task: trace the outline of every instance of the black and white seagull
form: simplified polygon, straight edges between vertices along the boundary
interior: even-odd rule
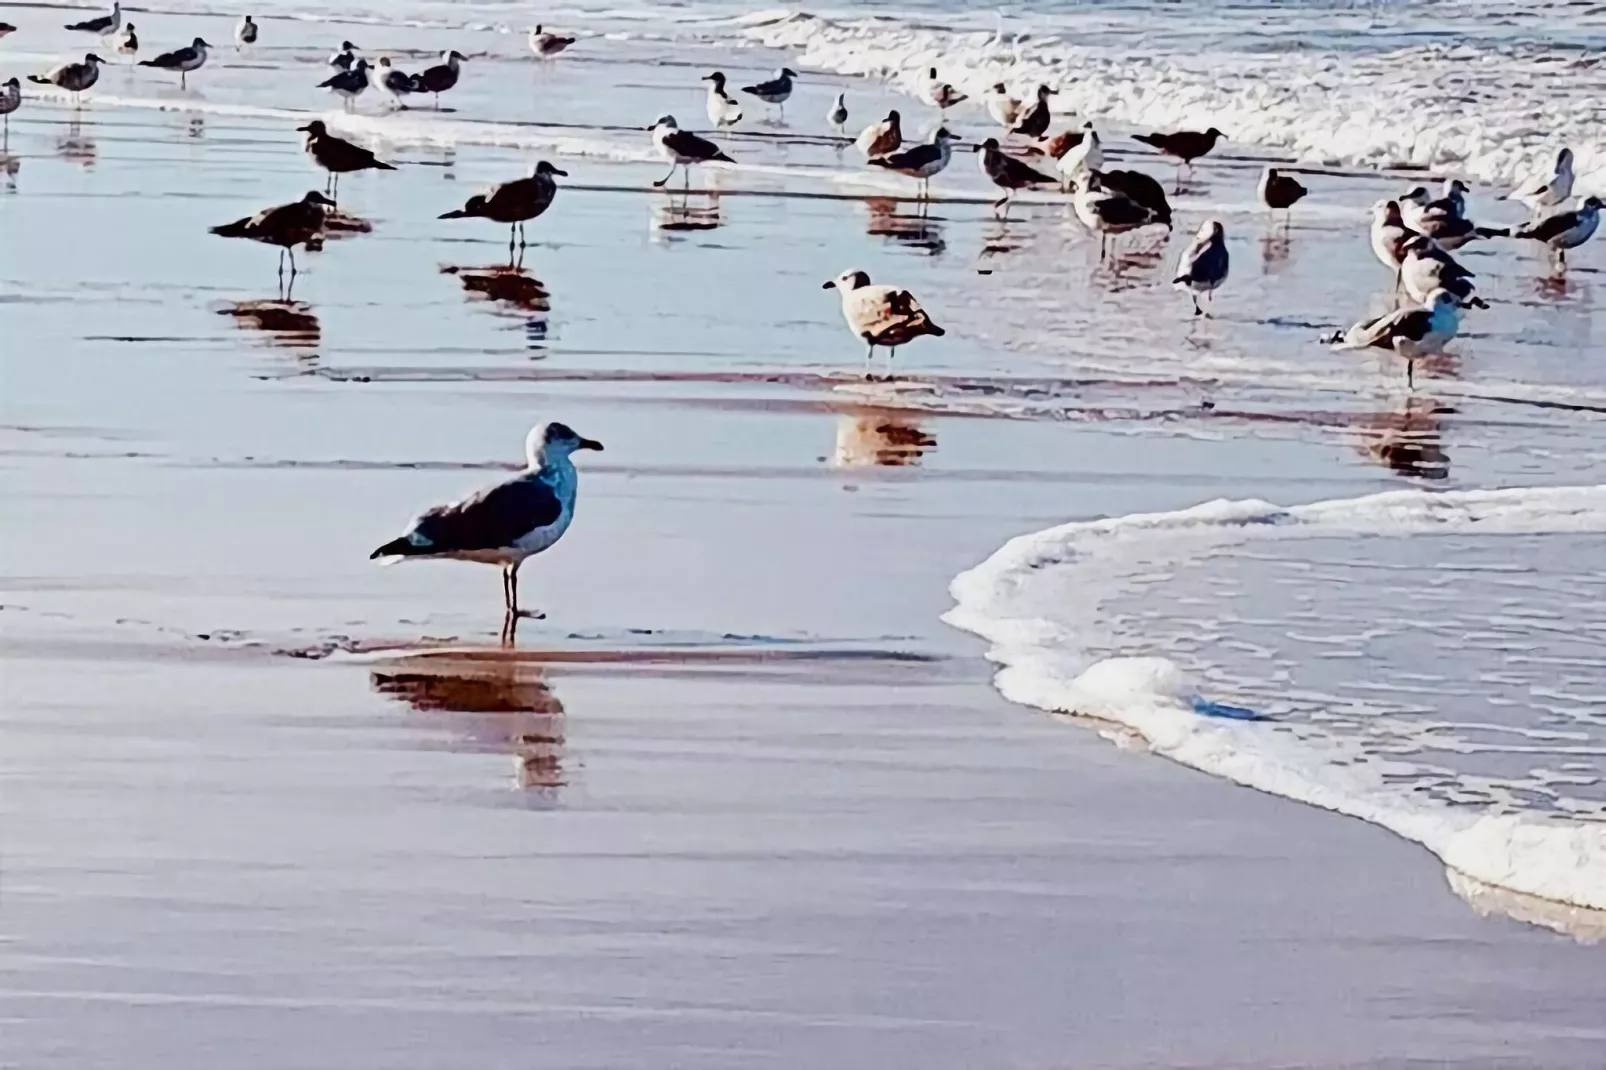
[[[257,43],[259,35],[259,26],[254,22],[252,14],[245,14],[237,25],[235,31],[235,38],[237,45],[237,49]]]
[[[460,78],[461,64],[467,58],[455,50],[447,50],[442,55],[442,62],[429,67],[415,75],[413,79],[415,92],[428,92],[433,95],[436,108],[439,108],[439,94],[454,88]]]
[[[170,71],[177,71],[181,77],[181,88],[187,88],[187,74],[202,67],[207,60],[209,44],[200,37],[195,37],[190,45],[162,54],[150,60],[140,61],[139,65]]]
[[[1480,227],[1465,216],[1465,197],[1468,187],[1458,180],[1450,180],[1444,196],[1434,199],[1425,186],[1416,186],[1399,198],[1402,221],[1406,227],[1434,239],[1443,249],[1456,249],[1475,239],[1509,236],[1509,229]]]
[[[4,128],[8,133],[9,127],[9,115],[20,107],[21,101],[20,82],[14,77],[0,84],[0,120],[5,124]]]
[[[931,135],[927,142],[881,156],[872,157],[867,161],[870,165],[918,179],[921,183],[919,197],[923,200],[929,197],[929,179],[944,169],[951,160],[952,144],[958,137],[940,125]]]
[[[370,76],[371,80],[375,81],[381,94],[387,99],[393,108],[406,109],[405,98],[416,90],[414,76],[394,67],[390,57],[384,56],[379,59],[375,70]]]
[[[114,0],[110,14],[73,24],[66,25],[66,29],[73,31],[89,32],[102,36],[107,36],[115,33],[122,28],[122,14],[119,0]]]
[[[1048,101],[1049,96],[1058,92],[1052,88],[1041,83],[1037,88],[1034,102],[1024,109],[1011,129],[1012,133],[1039,140],[1046,134],[1051,122],[1051,111]]]
[[[1423,302],[1435,290],[1442,289],[1452,294],[1465,306],[1487,307],[1486,303],[1475,296],[1474,273],[1468,270],[1431,238],[1419,233],[1408,239],[1404,245],[1400,271],[1401,281],[1406,292],[1414,301]]]
[[[1538,172],[1506,194],[1501,198],[1516,200],[1527,205],[1533,214],[1539,214],[1550,208],[1563,204],[1571,195],[1575,179],[1574,168],[1574,158],[1572,150],[1564,147],[1558,151],[1551,166]]]
[[[649,128],[654,142],[662,156],[671,163],[671,169],[663,178],[652,183],[656,187],[661,187],[668,183],[677,169],[684,167],[686,184],[689,185],[690,166],[697,163],[718,162],[735,162],[712,142],[693,133],[680,129],[673,115],[663,115]]]
[[[528,34],[528,44],[532,52],[539,58],[550,58],[562,52],[575,43],[576,38],[572,36],[563,36],[545,31],[543,26],[538,24]]]
[[[355,62],[356,54],[359,50],[357,46],[348,40],[343,40],[339,50],[330,56],[327,62],[328,66],[347,71]]]
[[[800,76],[790,68],[782,68],[776,71],[774,78],[760,83],[744,87],[742,91],[767,103],[780,106],[780,115],[784,118],[784,105],[793,92],[794,79]]]
[[[939,78],[936,67],[928,68],[926,84],[922,93],[926,101],[944,112],[948,109],[966,100],[968,96],[949,83]]]
[[[349,111],[353,110],[355,101],[370,85],[369,67],[367,59],[359,57],[350,68],[338,71],[329,78],[319,84],[318,88],[327,89],[343,99],[345,109]]]
[[[1073,198],[1073,205],[1079,219],[1090,229],[1098,233],[1101,239],[1100,254],[1101,261],[1107,255],[1109,238],[1159,221],[1153,210],[1123,194],[1106,187],[1100,172],[1090,171],[1083,175]]]
[[[1224,237],[1224,228],[1219,221],[1212,219],[1202,224],[1194,240],[1181,256],[1173,282],[1176,288],[1189,291],[1193,304],[1195,316],[1206,315],[1199,303],[1198,295],[1204,293],[1209,300],[1214,291],[1227,280],[1229,269],[1229,256]]]
[[[1407,359],[1408,381],[1414,385],[1414,363],[1420,356],[1442,353],[1445,346],[1459,331],[1461,303],[1450,293],[1442,289],[1433,291],[1420,306],[1405,306],[1355,324],[1346,331],[1336,333],[1325,340],[1338,350],[1373,348],[1388,349]]]
[[[1587,241],[1597,230],[1603,203],[1600,197],[1590,196],[1581,199],[1575,209],[1553,213],[1538,221],[1526,225],[1515,230],[1511,236],[1543,242],[1554,252],[1559,266],[1565,266],[1567,250],[1575,248]]]
[[[742,110],[739,102],[726,91],[727,78],[723,72],[715,71],[702,78],[709,83],[706,95],[705,107],[710,122],[717,127],[723,127],[735,124],[742,118]]]
[[[521,609],[518,602],[518,570],[525,560],[552,547],[570,527],[575,511],[578,475],[570,455],[579,450],[603,450],[602,443],[581,436],[563,423],[554,422],[532,428],[526,439],[526,469],[518,475],[459,500],[429,509],[416,518],[403,535],[380,546],[370,554],[370,560],[447,559],[498,565],[502,568],[505,606],[509,621],[542,614]]]

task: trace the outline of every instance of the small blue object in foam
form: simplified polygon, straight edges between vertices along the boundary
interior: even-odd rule
[[[1251,709],[1213,702],[1200,698],[1196,698],[1193,703],[1193,710],[1203,716],[1240,720],[1267,720],[1265,716]]]

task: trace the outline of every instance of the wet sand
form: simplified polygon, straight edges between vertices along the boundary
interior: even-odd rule
[[[399,145],[400,171],[343,183],[343,205],[374,228],[309,256],[289,302],[275,294],[272,249],[209,237],[204,228],[318,186],[282,120],[112,108],[40,108],[13,117],[14,190],[0,195],[0,328],[3,350],[4,632],[5,1059],[21,1066],[451,1067],[464,1066],[1382,1066],[1406,1064],[1592,1066],[1605,1039],[1601,948],[1466,904],[1431,857],[1375,828],[1189,773],[996,697],[975,640],[940,626],[948,580],[1012,535],[1076,517],[1176,508],[1221,495],[1301,502],[1401,486],[1599,480],[1603,438],[1598,416],[1528,404],[1591,397],[1569,359],[1599,328],[1594,259],[1559,292],[1536,285],[1533,262],[1489,257],[1480,347],[1406,398],[1397,367],[1315,346],[1377,282],[1352,213],[1388,185],[1336,176],[1283,246],[1251,208],[1250,163],[1207,166],[1178,231],[1222,211],[1244,270],[1210,324],[1187,323],[1185,298],[1152,284],[1178,251],[1104,268],[1061,206],[1032,206],[1002,229],[976,196],[930,209],[816,196],[839,186],[786,174],[721,175],[728,195],[684,205],[646,189],[658,166],[579,158],[551,216],[531,225],[526,282],[507,282],[499,227],[434,220],[480,185],[528,166],[516,149]],[[418,508],[463,492],[516,460],[525,429],[560,417],[609,448],[584,460],[578,520],[563,545],[525,568],[524,592],[550,619],[521,626],[517,655],[495,650],[499,594],[493,570],[449,563],[375,570],[364,557]],[[867,384],[824,280],[851,263],[913,288],[951,335],[899,355],[900,382]],[[580,64],[554,77],[623,82],[695,104],[685,69]],[[1395,471],[1400,431],[1447,460]],[[1218,348],[1220,374],[1204,380],[1171,354]],[[760,143],[825,167],[830,149]],[[952,185],[981,194],[967,156]]]

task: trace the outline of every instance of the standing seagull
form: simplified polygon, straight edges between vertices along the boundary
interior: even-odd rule
[[[91,52],[79,63],[65,63],[57,66],[43,76],[29,75],[28,80],[36,84],[53,85],[73,94],[75,106],[79,103],[79,94],[92,87],[98,80],[100,67],[105,61]]]
[[[327,62],[328,66],[344,70],[349,69],[354,63],[356,59],[356,54],[359,50],[357,46],[348,40],[343,40],[339,50],[330,56]]]
[[[1068,189],[1078,183],[1084,172],[1101,170],[1104,160],[1101,143],[1092,121],[1084,123],[1083,137],[1074,145],[1070,145],[1059,157],[1056,168],[1062,180],[1063,188]]]
[[[1399,283],[1399,273],[1404,253],[1404,245],[1418,233],[1404,224],[1399,203],[1393,200],[1378,201],[1374,206],[1370,235],[1371,249],[1382,264],[1395,272],[1396,287]]]
[[[1046,134],[1052,118],[1048,100],[1049,96],[1058,92],[1047,85],[1040,84],[1037,88],[1035,101],[1023,111],[1010,131],[1035,140],[1039,140]]]
[[[951,145],[958,138],[944,127],[939,126],[931,135],[928,142],[885,155],[870,158],[868,164],[921,180],[920,199],[929,199],[929,179],[945,169],[951,158]]]
[[[789,68],[782,68],[776,71],[775,77],[767,81],[745,87],[742,91],[763,101],[780,107],[780,115],[784,119],[784,105],[793,92],[793,80],[800,76]]]
[[[249,45],[253,45],[257,42],[259,34],[259,27],[254,21],[252,15],[247,14],[242,17],[235,30],[235,38],[237,45],[237,50]]]
[[[712,142],[697,135],[680,129],[673,115],[663,115],[649,128],[654,142],[663,157],[671,162],[671,169],[663,178],[652,183],[656,187],[662,187],[671,179],[677,168],[684,167],[686,183],[689,187],[690,165],[717,161],[731,163],[735,162]]]
[[[289,254],[291,279],[298,273],[292,248],[298,244],[304,245],[321,232],[325,218],[325,208],[334,206],[334,201],[317,191],[309,191],[302,200],[271,208],[231,223],[211,228],[211,233],[228,238],[243,238],[280,247],[279,274],[283,278],[285,254]]]
[[[460,65],[466,58],[454,50],[447,50],[442,57],[442,63],[428,68],[414,76],[415,92],[429,92],[434,96],[435,106],[439,108],[439,94],[451,89],[457,84],[460,74]]]
[[[440,219],[469,218],[483,218],[510,225],[509,256],[513,256],[515,235],[521,250],[525,247],[524,223],[543,214],[553,202],[558,187],[553,176],[568,177],[567,173],[542,160],[538,162],[530,176],[492,186],[483,193],[470,197],[463,208],[441,214]]]
[[[1442,289],[1452,294],[1465,306],[1487,307],[1486,303],[1475,296],[1474,273],[1466,269],[1429,237],[1417,233],[1405,243],[1400,272],[1403,287],[1412,300],[1423,302],[1435,290]]]
[[[137,53],[139,45],[135,24],[130,22],[125,24],[122,30],[115,39],[114,50],[119,54],[133,58]]]
[[[393,67],[391,57],[385,56],[379,59],[377,70],[375,75],[380,91],[389,101],[393,108],[406,109],[404,98],[414,92],[414,80],[413,76]]]
[[[822,285],[824,289],[837,289],[841,297],[843,317],[853,333],[868,344],[867,363],[873,360],[874,349],[878,346],[889,347],[888,367],[896,348],[924,335],[943,336],[946,332],[934,323],[909,292],[885,285],[872,285],[868,274],[861,270],[848,270]]]
[[[827,113],[826,118],[829,125],[840,132],[848,119],[849,115],[845,100],[845,92],[838,92],[831,107]]]
[[[1054,177],[1038,171],[1029,165],[1002,152],[997,139],[989,137],[973,151],[981,153],[980,165],[982,172],[992,183],[1005,191],[1004,196],[993,205],[995,213],[1002,207],[1006,219],[1010,201],[1014,193],[1020,189],[1043,185],[1054,185],[1056,181]]]
[[[1260,180],[1258,191],[1261,202],[1269,209],[1275,211],[1280,210],[1285,212],[1285,223],[1291,219],[1291,207],[1307,194],[1307,189],[1295,179],[1279,173],[1277,169],[1268,167],[1264,171]]]
[[[1556,256],[1558,266],[1565,267],[1567,250],[1578,247],[1586,241],[1596,232],[1603,203],[1599,197],[1591,196],[1581,199],[1575,210],[1557,212],[1514,231],[1512,236],[1539,241],[1549,246]]]
[[[20,107],[21,101],[20,84],[17,78],[13,77],[0,84],[0,119],[4,124],[4,129],[8,135],[9,127],[9,115]]]
[[[202,67],[207,59],[209,44],[199,37],[195,37],[191,45],[162,54],[151,60],[141,61],[138,65],[179,72],[181,76],[181,88],[187,88],[187,74]]]
[[[403,536],[374,549],[369,559],[436,558],[500,565],[503,572],[503,591],[508,621],[542,615],[519,608],[517,572],[524,560],[551,547],[564,535],[574,516],[578,476],[570,455],[577,450],[603,450],[602,443],[582,437],[562,423],[555,422],[533,428],[526,438],[526,469],[521,474],[452,503],[432,508],[416,518]]]
[[[1457,180],[1448,187],[1449,195],[1433,200],[1425,187],[1417,186],[1399,199],[1402,221],[1409,228],[1434,239],[1437,244],[1447,250],[1456,249],[1477,238],[1501,237],[1510,236],[1509,229],[1477,226],[1464,215],[1464,194],[1466,187]]]
[[[741,106],[737,100],[729,95],[725,88],[727,79],[723,72],[715,71],[701,79],[710,83],[706,95],[706,111],[710,122],[717,127],[723,127],[735,124],[742,116]]]
[[[119,0],[114,0],[111,11],[109,15],[96,18],[73,24],[69,24],[65,28],[69,30],[93,33],[100,36],[107,36],[117,33],[122,25],[122,14]]]
[[[349,111],[353,110],[355,101],[368,87],[370,83],[368,61],[364,58],[358,58],[351,68],[338,71],[332,76],[319,84],[318,88],[324,88],[343,98],[345,110]]]
[[[1136,170],[1115,169],[1095,172],[1103,189],[1123,196],[1152,212],[1153,221],[1164,225],[1168,231],[1172,228],[1172,212],[1162,185],[1151,176]]]
[[[985,107],[993,120],[1006,129],[1013,128],[1024,107],[1024,103],[1010,95],[1004,83],[1000,82],[993,85],[984,98]]]
[[[940,79],[936,67],[928,68],[927,82],[924,88],[924,96],[927,102],[943,111],[968,99],[967,95],[957,89],[952,85]]]
[[[571,36],[567,37],[545,32],[543,26],[538,24],[528,35],[528,43],[532,52],[539,58],[550,58],[562,52],[575,43],[576,38]]]
[[[1183,130],[1171,133],[1134,134],[1134,139],[1157,149],[1162,153],[1179,161],[1179,179],[1181,167],[1192,169],[1193,161],[1211,152],[1223,134],[1218,128],[1212,127],[1203,132]]]
[[[1408,382],[1414,385],[1414,363],[1419,356],[1442,352],[1445,346],[1459,330],[1460,304],[1453,295],[1442,289],[1431,292],[1420,307],[1402,307],[1374,318],[1361,321],[1326,339],[1337,350],[1373,348],[1391,349],[1407,360]]]
[[[901,120],[900,113],[895,109],[889,111],[885,119],[864,128],[855,140],[855,146],[868,158],[888,155],[898,149],[902,144]]]
[[[1229,268],[1229,257],[1224,238],[1224,229],[1219,221],[1212,219],[1205,222],[1200,228],[1194,240],[1180,258],[1173,283],[1177,288],[1188,290],[1193,301],[1195,316],[1206,315],[1198,300],[1198,294],[1203,293],[1209,297],[1227,279]]]
[[[1501,198],[1517,200],[1527,205],[1532,213],[1537,215],[1546,209],[1560,205],[1571,196],[1575,178],[1574,174],[1573,153],[1570,148],[1562,148],[1557,153],[1552,167],[1534,175]]]
[[[314,120],[297,130],[307,134],[304,149],[330,176],[329,195],[337,198],[339,174],[371,169],[395,170],[393,166],[377,159],[372,152],[353,143],[328,133],[325,123],[321,120]]]
[[[1124,195],[1106,188],[1098,172],[1088,172],[1083,177],[1073,199],[1074,208],[1080,220],[1090,229],[1101,235],[1100,260],[1107,256],[1109,235],[1118,235],[1158,221],[1153,211]]]

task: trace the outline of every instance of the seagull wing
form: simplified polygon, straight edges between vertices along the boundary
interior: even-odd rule
[[[1578,225],[1579,217],[1577,211],[1563,211],[1548,216],[1535,223],[1518,228],[1513,236],[1547,242],[1551,241],[1565,234]]]
[[[1001,168],[1003,176],[1016,185],[1049,184],[1057,184],[1058,180],[1052,176],[1046,175],[1020,160],[1000,153],[1000,157],[1003,161]]]
[[[671,151],[682,157],[699,160],[729,160],[728,156],[714,143],[691,132],[682,130],[675,130],[666,135],[663,142]]]
[[[562,514],[562,505],[552,487],[530,472],[516,478],[488,488],[459,501],[431,509],[417,518],[409,534],[416,553],[436,555],[505,548],[531,532],[556,522]]]

